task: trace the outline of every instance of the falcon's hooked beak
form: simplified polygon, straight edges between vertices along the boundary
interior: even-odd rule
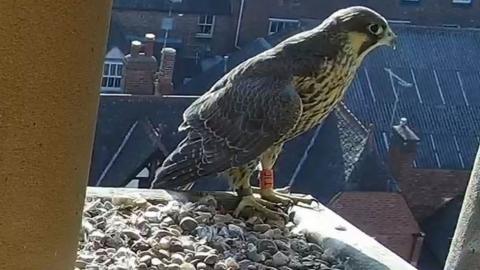
[[[388,27],[387,31],[386,31],[383,39],[383,43],[391,47],[395,50],[396,48],[397,35],[394,33],[390,27]]]

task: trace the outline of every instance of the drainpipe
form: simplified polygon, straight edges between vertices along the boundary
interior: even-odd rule
[[[239,38],[241,25],[243,14],[244,7],[245,1],[246,0],[241,0],[240,8],[239,10],[237,26],[235,40],[235,48],[240,49],[241,49],[238,44],[239,42]]]
[[[411,253],[409,257],[409,261],[412,265],[416,267],[418,264],[419,259],[420,257],[423,244],[425,236],[425,233],[421,232],[411,235],[413,236],[413,241],[412,246]]]
[[[0,242],[0,269],[33,270],[65,270],[74,268],[82,212],[90,162],[105,50],[111,6],[111,0],[86,0],[80,1],[64,0],[50,1],[21,0],[17,1],[0,1],[1,49],[0,74]]]

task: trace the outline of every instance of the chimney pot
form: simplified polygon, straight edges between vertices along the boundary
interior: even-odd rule
[[[156,87],[156,94],[160,95],[169,94],[173,93],[173,76],[175,61],[176,54],[176,50],[172,48],[162,48],[162,54],[160,66],[157,76],[158,85]]]
[[[131,42],[131,46],[130,55],[133,56],[138,56],[140,52],[142,45],[141,41],[135,40]]]
[[[145,34],[145,43],[144,47],[145,55],[149,56],[153,56],[154,54],[154,50],[155,40],[156,36],[152,33],[149,33]]]

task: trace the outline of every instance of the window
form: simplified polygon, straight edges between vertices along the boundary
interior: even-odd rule
[[[120,85],[122,76],[122,72],[123,64],[116,62],[105,62],[104,65],[102,81],[102,90],[120,90]]]
[[[198,37],[203,37],[208,38],[212,37],[214,28],[215,20],[215,16],[211,15],[201,15],[203,16],[199,16],[198,23],[198,31],[196,35]]]
[[[269,23],[268,36],[286,29],[291,29],[298,28],[300,24],[298,20],[288,19],[269,18]]]
[[[469,4],[473,1],[469,0],[452,0],[452,3],[467,4]]]
[[[412,22],[409,20],[397,20],[393,19],[391,20],[386,20],[391,24],[409,24]]]

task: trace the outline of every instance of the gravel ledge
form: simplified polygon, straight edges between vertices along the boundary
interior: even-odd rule
[[[291,221],[286,224],[258,218],[236,219],[228,214],[238,203],[236,196],[227,192],[204,193],[200,192],[176,192],[160,190],[88,187],[76,265],[76,269],[101,270],[161,270],[165,269],[182,270],[209,269],[217,270],[228,269],[233,270],[238,269],[259,270],[268,269],[293,270],[297,269],[346,270],[411,270],[415,268],[334,213],[321,205],[315,210],[295,206],[290,213]]]

